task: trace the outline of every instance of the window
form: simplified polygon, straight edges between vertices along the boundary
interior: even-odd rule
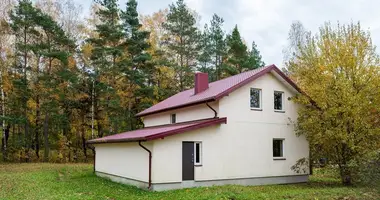
[[[284,104],[283,106],[284,102],[283,104],[284,96],[284,92],[276,91],[274,93],[274,110],[277,111],[284,111]]]
[[[250,91],[250,105],[251,109],[254,109],[261,110],[262,106],[261,108],[261,89],[251,88]]]
[[[194,148],[194,165],[202,165],[202,156],[201,158],[202,147],[201,142],[194,142],[195,147]]]
[[[283,152],[284,146],[284,139],[273,139],[273,157],[276,158],[283,158],[284,156]]]
[[[174,123],[176,123],[176,114],[171,114],[171,121],[172,125]]]

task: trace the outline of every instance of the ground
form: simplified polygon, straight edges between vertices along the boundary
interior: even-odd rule
[[[315,175],[311,176],[309,183],[284,185],[258,186],[224,186],[201,188],[186,189],[162,192],[152,192],[146,191],[133,187],[112,182],[106,179],[96,177],[92,172],[92,165],[86,164],[55,164],[37,163],[35,164],[4,164],[0,165],[0,199],[109,199],[173,199],[340,199],[344,200],[359,199],[380,199],[380,188],[358,186],[352,187],[345,187],[341,185],[333,170],[319,169],[315,170]]]

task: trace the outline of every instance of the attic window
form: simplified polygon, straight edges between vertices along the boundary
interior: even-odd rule
[[[251,88],[250,91],[250,105],[251,109],[256,110],[260,110],[262,109],[261,100],[261,93],[262,93],[261,89],[253,88]]]
[[[176,123],[176,114],[171,114],[171,122],[172,124]]]

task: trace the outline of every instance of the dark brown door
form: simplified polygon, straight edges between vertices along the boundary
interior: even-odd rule
[[[194,143],[192,142],[183,142],[182,149],[182,179],[185,180],[194,180]]]

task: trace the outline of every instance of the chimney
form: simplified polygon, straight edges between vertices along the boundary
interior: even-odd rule
[[[209,88],[208,75],[209,74],[205,73],[197,72],[195,75],[195,81],[194,94],[197,94],[202,92]]]

